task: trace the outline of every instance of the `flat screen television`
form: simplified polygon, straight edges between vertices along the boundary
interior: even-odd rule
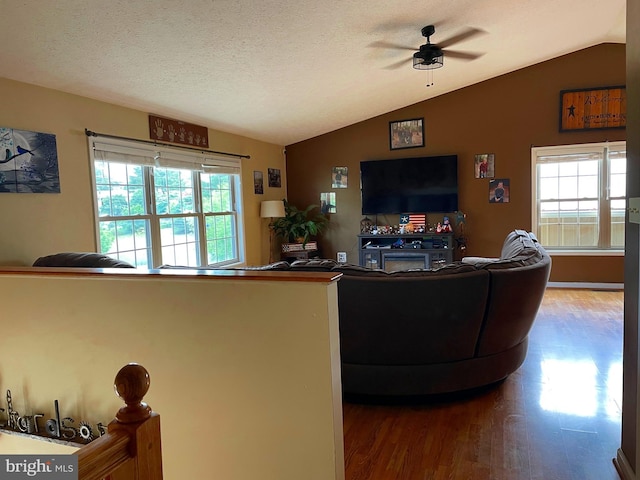
[[[443,213],[458,211],[458,189],[457,176],[458,168],[457,155],[442,155],[437,156],[365,161],[360,162],[362,206],[362,214]]]

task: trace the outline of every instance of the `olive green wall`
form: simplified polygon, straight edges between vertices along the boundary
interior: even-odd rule
[[[625,130],[608,130],[562,133],[558,132],[559,106],[559,91],[567,89],[598,87],[625,84],[625,44],[603,44],[526,68],[311,139],[287,146],[288,199],[295,205],[319,204],[320,192],[336,191],[337,214],[331,214],[331,229],[320,238],[324,257],[335,258],[336,251],[347,251],[349,262],[358,263],[356,240],[362,218],[359,185],[359,162],[369,160],[457,153],[459,160],[460,209],[467,214],[468,255],[494,256],[499,254],[504,237],[513,228],[531,229],[531,146],[540,146],[626,140]],[[551,280],[562,282],[623,282],[623,257],[570,257],[554,256]],[[474,154],[494,153],[497,178],[510,178],[511,202],[504,204],[488,204],[488,179],[474,179]],[[424,117],[426,147],[390,151],[388,133],[389,121]],[[331,170],[332,166],[347,166],[349,170],[348,189],[331,189]],[[397,215],[378,216],[379,223],[398,224]],[[431,222],[437,222],[442,217],[430,216]]]
[[[61,194],[0,194],[0,265],[30,265],[39,256],[66,251],[96,251],[97,246],[94,222],[93,199],[87,138],[84,132],[85,128],[101,133],[149,140],[148,113],[35,86],[0,78],[0,90],[3,94],[0,112],[0,126],[4,127],[56,134],[61,190]],[[283,146],[263,142],[240,136],[209,129],[209,141],[212,150],[246,154],[252,159],[242,159],[242,183],[247,263],[255,265],[267,262],[269,257],[268,221],[259,217],[260,201],[280,199],[286,195],[286,174],[284,167]],[[282,169],[282,188],[267,187],[267,167]],[[255,195],[253,188],[253,170],[262,170],[265,180],[264,195]]]

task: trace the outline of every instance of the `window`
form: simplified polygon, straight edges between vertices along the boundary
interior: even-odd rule
[[[100,140],[89,139],[93,166],[95,213],[100,252],[128,262],[138,267],[153,268],[163,264],[191,266],[221,266],[242,261],[240,203],[240,160],[224,158],[213,158],[205,152],[178,152],[174,149],[116,139]]]
[[[541,243],[551,251],[622,251],[624,247],[624,235],[626,196],[626,142],[578,145],[555,147],[532,148],[533,208],[532,224]]]

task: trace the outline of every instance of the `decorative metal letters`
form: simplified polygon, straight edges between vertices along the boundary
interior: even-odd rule
[[[44,414],[40,413],[29,415],[22,415],[13,408],[11,391],[7,389],[6,396],[7,409],[0,407],[0,414],[4,413],[6,417],[6,423],[0,423],[0,430],[11,430],[38,436],[54,438],[79,443],[88,443],[96,438],[95,433],[90,424],[84,421],[80,421],[77,428],[72,426],[75,422],[73,418],[69,417],[60,418],[59,400],[54,400],[55,418],[48,419],[44,424],[44,432],[42,429],[42,424],[38,419],[43,418]],[[106,433],[106,426],[100,422],[96,426],[100,437]]]

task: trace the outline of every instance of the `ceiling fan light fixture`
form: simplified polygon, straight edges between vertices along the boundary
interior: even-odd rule
[[[417,51],[413,56],[413,68],[421,70],[430,70],[439,68],[443,66],[443,62],[444,56],[442,50],[436,54],[425,55],[423,51]]]

